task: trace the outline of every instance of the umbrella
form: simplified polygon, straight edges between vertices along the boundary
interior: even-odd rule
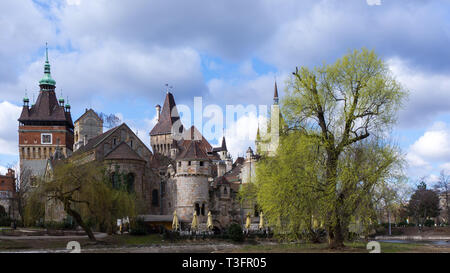
[[[264,224],[263,211],[262,213],[261,211],[260,216],[259,228],[262,229],[264,228]]]
[[[207,229],[212,229],[213,227],[213,223],[211,211],[208,212],[207,225]]]
[[[173,214],[172,230],[178,230],[179,226],[178,218],[177,216],[176,209]]]
[[[196,211],[194,211],[193,218],[191,226],[191,229],[196,230],[198,227],[198,221]]]
[[[249,229],[251,224],[250,213],[250,211],[247,215],[246,223],[245,228]]]

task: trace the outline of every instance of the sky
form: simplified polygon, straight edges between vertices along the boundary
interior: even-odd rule
[[[400,146],[408,164],[406,171],[410,180],[416,182],[424,176],[430,184],[437,180],[440,170],[450,170],[450,2],[435,0],[313,0],[309,1],[289,0],[196,0],[184,1],[148,0],[61,0],[57,1],[31,0],[9,0],[0,2],[0,23],[0,173],[4,173],[6,167],[18,162],[18,121],[25,92],[32,101],[39,94],[38,82],[43,74],[45,44],[47,41],[52,75],[56,81],[57,93],[69,98],[72,109],[72,119],[77,119],[88,107],[100,112],[116,114],[133,129],[149,147],[149,132],[155,123],[155,104],[163,104],[167,83],[171,86],[177,104],[193,105],[194,97],[201,97],[204,106],[213,104],[224,109],[226,105],[271,105],[275,79],[281,98],[289,76],[296,66],[312,67],[334,61],[351,50],[365,47],[373,50],[386,61],[396,78],[410,93],[392,133],[392,139]],[[227,145],[234,158],[244,153],[249,146],[253,147],[258,121],[256,113],[251,112],[225,125],[225,135],[231,135],[231,131],[248,131],[249,139],[227,138]],[[208,140],[214,145],[218,145],[223,131],[219,129],[216,137]]]

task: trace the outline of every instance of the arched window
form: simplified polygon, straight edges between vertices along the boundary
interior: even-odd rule
[[[257,204],[255,204],[254,209],[254,216],[257,217],[259,216],[259,208]]]
[[[198,203],[195,203],[195,210],[197,215],[200,215],[200,207]]]
[[[127,176],[127,181],[126,185],[127,187],[127,191],[130,193],[134,192],[134,187],[135,177],[133,173],[129,173]]]
[[[227,189],[228,188],[224,187],[224,192],[223,190],[224,195],[227,195]]]
[[[118,175],[114,172],[112,172],[111,175],[111,181],[113,188],[118,189],[120,185],[119,186]]]
[[[152,192],[152,204],[153,206],[157,206],[159,205],[159,201],[158,190],[154,189]]]
[[[201,215],[205,215],[205,205],[203,202],[201,209]]]

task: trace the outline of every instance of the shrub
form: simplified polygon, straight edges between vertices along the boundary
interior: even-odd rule
[[[241,242],[244,240],[244,236],[243,231],[240,225],[235,223],[233,223],[228,227],[227,232],[228,238],[236,242]]]
[[[5,226],[10,227],[11,225],[11,219],[9,217],[5,216],[0,216],[0,226]]]
[[[430,227],[434,226],[435,222],[434,220],[428,219],[424,222],[424,226],[429,227]]]

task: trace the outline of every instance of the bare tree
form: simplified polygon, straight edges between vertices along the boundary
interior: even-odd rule
[[[450,221],[450,202],[449,204],[450,198],[450,175],[446,174],[446,173],[443,169],[440,173],[440,175],[439,179],[435,185],[434,184],[434,189],[438,192],[439,196],[444,198],[444,209],[446,213],[446,218],[445,220],[448,224]]]
[[[30,169],[22,166],[23,167],[19,169],[16,164],[9,164],[8,167],[14,170],[16,175],[16,193],[13,201],[17,209],[21,222],[24,223],[25,206],[26,208],[28,194],[31,188],[32,178],[32,173]]]
[[[121,119],[115,115],[113,114],[107,114],[100,112],[101,113],[97,113],[97,114],[103,122],[105,128],[112,128],[118,126],[121,121]]]

